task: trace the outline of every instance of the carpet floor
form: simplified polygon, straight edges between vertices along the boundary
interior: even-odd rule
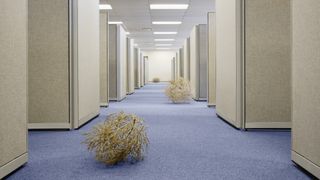
[[[211,180],[215,179],[238,180],[287,180],[310,179],[310,177],[293,165],[290,159],[291,136],[289,132],[255,131],[238,131],[217,117],[213,108],[208,108],[204,102],[192,102],[188,104],[171,104],[163,93],[166,84],[159,84],[150,84],[132,94],[121,102],[111,103],[109,108],[102,108],[100,116],[79,130],[69,131],[30,131],[29,136],[29,160],[26,165],[7,178],[11,180],[89,180]],[[111,167],[106,166],[94,160],[94,154],[87,151],[86,146],[80,143],[84,140],[83,133],[87,132],[96,124],[105,120],[108,114],[121,111],[134,113],[144,118],[147,125],[150,144],[145,160],[135,164],[124,163]]]

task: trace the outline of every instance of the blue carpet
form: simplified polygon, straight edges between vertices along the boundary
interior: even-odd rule
[[[263,179],[282,180],[311,179],[294,166],[290,159],[290,132],[246,132],[236,130],[216,117],[214,109],[206,107],[206,103],[198,102],[193,102],[189,104],[172,104],[168,101],[163,92],[165,84],[150,84],[128,97],[122,102],[112,103],[108,109],[101,109],[101,115],[97,118],[79,130],[71,131],[31,131],[29,137],[29,150],[30,158],[28,164],[10,176],[9,180],[61,180],[65,179],[88,180],[166,180],[208,180],[212,179],[257,180]],[[108,167],[95,161],[93,154],[87,151],[85,145],[81,144],[84,139],[82,134],[88,131],[94,125],[104,120],[109,113],[122,111],[134,113],[144,118],[147,124],[150,144],[147,156],[144,161],[133,165],[125,163],[112,167]]]

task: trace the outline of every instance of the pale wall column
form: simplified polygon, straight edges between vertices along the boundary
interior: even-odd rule
[[[320,14],[320,1],[316,0],[292,0],[293,30],[292,36],[293,40],[292,60],[293,66],[292,73],[292,88],[293,86],[292,95],[293,100],[292,115],[293,124],[292,135],[292,160],[320,179],[320,176],[320,112],[320,81],[320,28],[319,24]]]
[[[0,121],[0,179],[1,179],[27,162],[28,157],[27,148],[27,68],[27,19],[28,9],[27,0],[2,0],[0,3],[0,58],[0,80],[1,84],[0,89],[0,112],[1,116]]]

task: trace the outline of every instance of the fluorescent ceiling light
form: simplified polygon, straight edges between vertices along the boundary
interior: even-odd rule
[[[172,44],[157,44],[154,46],[172,46]]]
[[[123,22],[119,21],[109,21],[108,25],[109,24],[123,24]]]
[[[178,25],[183,23],[180,21],[153,21],[152,24],[159,25]]]
[[[187,4],[150,4],[150,9],[188,9],[189,5]]]
[[[100,10],[111,10],[112,8],[113,7],[109,4],[100,4],[99,7]]]
[[[138,46],[138,44],[134,44],[134,46]]]
[[[152,33],[155,34],[158,35],[156,34],[162,35],[166,35],[177,34],[177,32],[156,32]]]
[[[154,39],[154,41],[162,42],[163,41],[175,41],[175,39]]]
[[[126,35],[130,35],[130,32],[126,32]]]
[[[158,50],[169,50],[171,48],[155,48]]]

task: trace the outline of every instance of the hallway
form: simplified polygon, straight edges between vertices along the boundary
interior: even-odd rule
[[[290,132],[252,131],[247,132],[236,130],[216,117],[214,109],[208,108],[206,103],[198,102],[193,102],[189,104],[172,104],[168,101],[163,92],[166,84],[161,83],[157,84],[149,84],[134,93],[121,102],[112,102],[109,108],[101,110],[101,115],[79,130],[67,131],[29,131],[29,161],[25,166],[7,178],[11,180],[19,180],[26,179],[30,180],[83,179],[104,179],[121,180],[132,179],[136,180],[173,179],[207,180],[212,179],[307,179],[310,178],[294,166],[290,158]],[[112,167],[108,167],[95,161],[93,155],[86,150],[86,146],[80,143],[85,139],[82,134],[88,131],[96,124],[104,120],[109,113],[123,111],[130,113],[134,113],[144,118],[148,127],[148,133],[150,144],[145,160],[134,165],[122,164]]]

